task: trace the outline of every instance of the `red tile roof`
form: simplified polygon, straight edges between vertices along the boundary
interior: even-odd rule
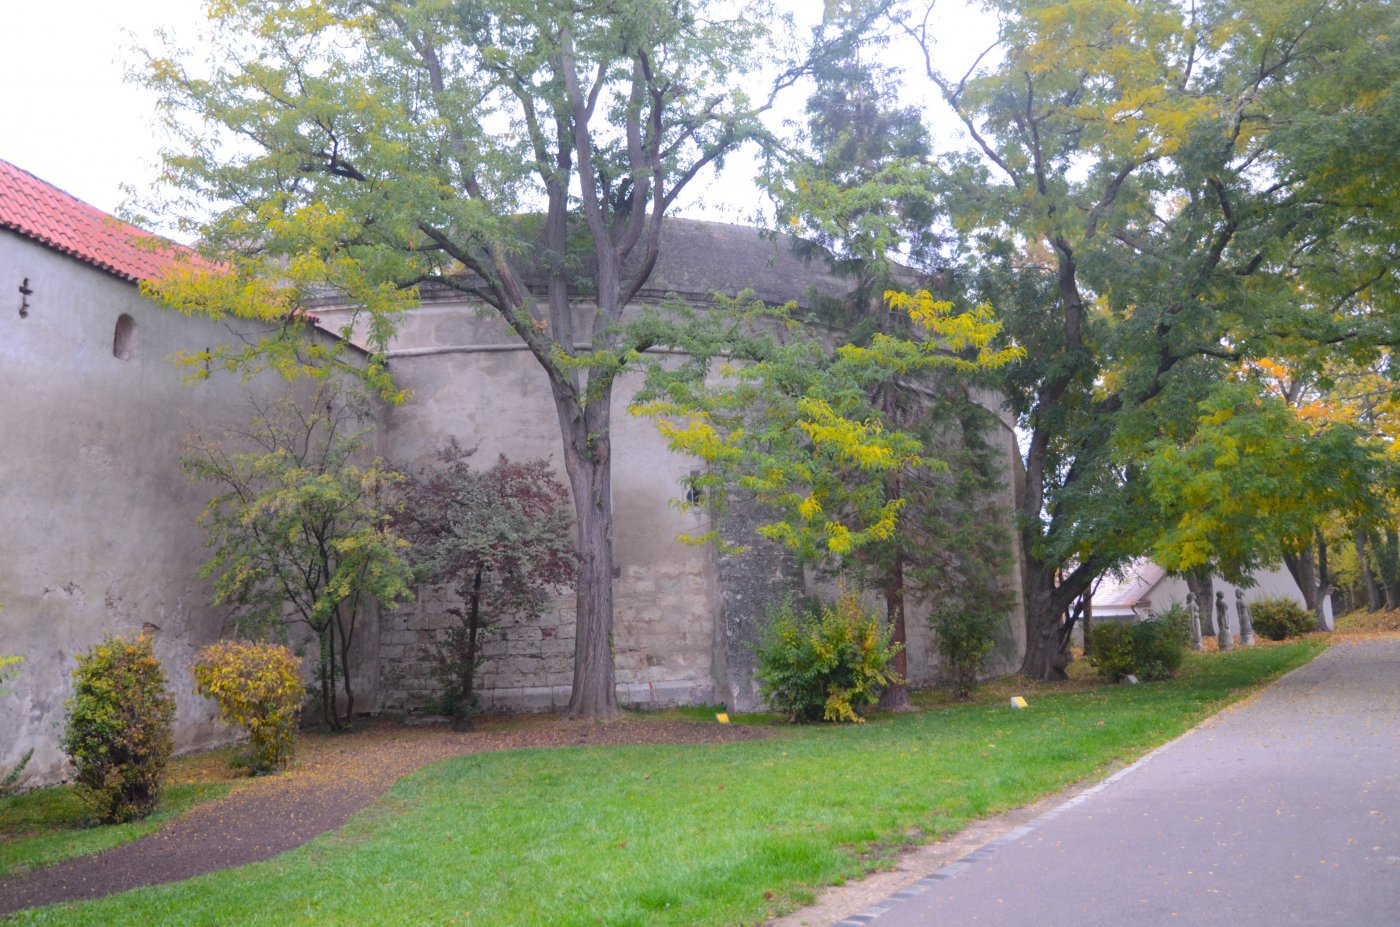
[[[4,160],[0,160],[0,228],[12,230],[123,279],[133,282],[159,280],[176,267],[205,264],[193,250],[151,234],[113,217]]]

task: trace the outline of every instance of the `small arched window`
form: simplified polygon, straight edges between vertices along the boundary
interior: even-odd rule
[[[117,359],[128,360],[134,357],[136,345],[136,323],[132,317],[123,313],[119,317],[116,323],[113,341],[113,354]]]

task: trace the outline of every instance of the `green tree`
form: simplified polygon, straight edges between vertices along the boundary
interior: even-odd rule
[[[893,689],[903,690],[905,563],[913,564],[911,575],[927,590],[954,585],[954,575],[921,545],[955,532],[938,507],[947,505],[950,482],[937,477],[948,469],[943,454],[964,450],[981,437],[966,432],[987,426],[964,402],[959,418],[940,415],[937,421],[911,425],[910,405],[926,416],[938,391],[921,387],[930,375],[966,373],[1009,363],[1020,351],[997,341],[999,327],[985,305],[961,312],[925,291],[912,296],[890,291],[891,314],[902,314],[925,337],[909,338],[874,332],[864,344],[845,343],[832,352],[815,331],[789,319],[758,304],[724,303],[664,339],[686,351],[687,361],[679,366],[654,364],[634,412],[654,418],[673,449],[702,459],[708,468],[692,480],[701,500],[722,520],[727,504],[736,499],[756,503],[772,515],[758,533],[787,547],[802,561],[818,566],[859,569],[864,579],[886,597],[886,619],[896,646]],[[717,524],[694,541],[720,540]],[[999,603],[994,596],[980,603],[994,612]],[[996,519],[979,523],[992,536]],[[993,572],[1000,562],[993,557],[986,565]],[[899,698],[885,703],[900,708]]]
[[[469,730],[476,710],[475,673],[482,659],[481,640],[484,631],[505,617],[535,618],[547,608],[550,594],[575,582],[577,563],[567,491],[553,476],[547,460],[511,462],[502,455],[492,467],[480,472],[469,466],[469,453],[453,442],[439,452],[439,465],[407,481],[404,506],[395,523],[412,546],[410,555],[422,580],[452,584],[463,605],[448,610],[456,620],[430,651],[445,691],[443,700],[457,730]]]
[[[924,53],[924,78],[960,123],[968,145],[938,157],[940,202],[962,239],[970,288],[993,304],[1027,357],[999,379],[1025,434],[1025,487],[1019,515],[1029,642],[1023,671],[1042,679],[1061,676],[1070,626],[1063,618],[1098,576],[1142,550],[1139,528],[1155,511],[1142,482],[1141,454],[1151,441],[1194,419],[1196,408],[1243,358],[1293,355],[1328,343],[1360,353],[1395,338],[1394,313],[1373,310],[1393,285],[1395,200],[1386,181],[1374,198],[1362,192],[1368,171],[1386,171],[1376,145],[1359,137],[1372,130],[1388,138],[1396,129],[1397,9],[1378,0],[1189,3],[1171,0],[994,1],[998,39],[965,75],[940,72],[932,4],[898,21]]]
[[[211,255],[231,272],[218,279],[187,277],[165,281],[159,295],[180,308],[282,321],[303,295],[328,292],[364,309],[372,351],[383,350],[399,312],[413,304],[419,287],[442,287],[485,302],[507,322],[545,373],[558,417],[580,548],[574,677],[568,716],[607,717],[617,712],[613,667],[611,396],[617,377],[649,343],[628,338],[618,321],[656,265],[664,218],[691,181],[761,129],[755,117],[770,101],[750,98],[738,78],[773,51],[767,36],[776,18],[762,0],[720,11],[696,3],[433,0],[235,0],[210,4],[211,50],[150,56],[145,77],[160,93],[180,145],[164,158],[171,187],[185,202],[218,204],[213,218],[195,224]],[[304,339],[274,358],[290,366],[304,361]],[[789,86],[796,73],[783,73],[775,86]],[[384,365],[376,360],[370,373],[383,381]]]
[[[1333,513],[1352,515],[1365,510],[1373,500],[1374,488],[1382,482],[1382,461],[1353,428],[1338,424],[1313,431],[1279,400],[1259,396],[1250,383],[1225,384],[1203,402],[1189,438],[1180,444],[1167,436],[1152,442],[1142,470],[1148,491],[1162,513],[1151,554],[1167,570],[1179,573],[1204,566],[1238,584],[1259,566],[1296,553],[1311,545],[1324,517]]]
[[[806,129],[796,141],[770,145],[762,180],[776,207],[776,226],[800,237],[805,248],[815,243],[836,272],[852,281],[852,291],[838,299],[826,293],[816,306],[823,319],[847,331],[849,339],[859,343],[874,330],[909,333],[900,316],[884,312],[883,292],[891,288],[905,288],[918,272],[938,263],[940,239],[928,165],[933,146],[918,108],[900,102],[898,71],[888,63],[887,40],[873,28],[880,4],[830,4],[814,35],[813,91],[806,103]]]
[[[780,542],[806,561],[845,556],[868,544],[892,536],[904,501],[886,495],[885,479],[911,468],[943,465],[922,456],[923,446],[913,435],[891,427],[872,400],[875,385],[885,380],[936,370],[969,371],[1005,364],[1020,355],[1019,347],[998,344],[999,326],[985,305],[961,312],[923,291],[913,296],[890,292],[892,310],[906,313],[930,337],[909,339],[877,334],[866,345],[844,344],[832,352],[813,333],[762,303],[720,299],[716,310],[692,314],[688,324],[671,325],[659,338],[684,350],[686,359],[680,365],[652,364],[632,413],[655,419],[672,449],[704,460],[710,467],[693,479],[703,504],[720,507],[736,496],[750,498],[771,510],[775,518],[760,528],[762,537]],[[720,541],[714,527],[689,541]]]
[[[365,459],[369,431],[355,430],[362,418],[363,400],[328,378],[305,401],[287,397],[263,406],[250,399],[255,415],[246,430],[230,430],[219,440],[193,435],[181,465],[195,478],[220,488],[200,517],[212,555],[201,574],[214,577],[215,602],[232,606],[239,629],[251,634],[281,633],[288,624],[304,624],[316,637],[318,652],[317,676],[323,721],[337,731],[350,722],[355,707],[351,657],[357,622],[372,599],[387,609],[410,598],[411,571],[403,555],[406,545],[389,524],[400,476],[379,459]],[[337,708],[336,681],[343,692],[343,711]]]
[[[854,284],[834,318],[842,338],[861,346],[876,332],[888,337],[913,337],[916,328],[905,313],[886,311],[881,293],[916,281],[947,291],[949,280],[943,262],[931,165],[932,144],[918,109],[899,100],[898,71],[889,65],[888,37],[872,28],[886,3],[829,3],[813,43],[825,50],[813,72],[815,89],[807,104],[808,124],[804,150],[780,152],[769,161],[766,186],[776,202],[778,223],[824,247],[837,271]],[[1000,489],[982,431],[995,425],[968,396],[968,379],[919,371],[875,380],[869,398],[887,425],[916,437],[927,456],[947,461],[948,468],[925,467],[886,475],[884,497],[904,505],[896,530],[886,539],[861,546],[845,561],[860,570],[863,583],[882,592],[894,641],[904,645],[906,586],[926,593],[935,606],[931,615],[946,664],[962,689],[977,673],[1011,602],[1001,591],[1006,565],[1006,515],[998,515],[991,500]],[[892,710],[910,706],[906,684],[886,688],[881,704]],[[898,674],[908,675],[904,651],[894,658]]]

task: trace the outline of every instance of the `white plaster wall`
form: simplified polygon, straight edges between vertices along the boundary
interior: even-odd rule
[[[1256,585],[1242,588],[1247,602],[1266,597],[1279,597],[1292,599],[1305,608],[1304,598],[1292,576],[1283,565],[1257,571],[1252,575]],[[1174,603],[1186,603],[1189,593],[1189,589],[1184,579],[1165,575],[1148,593],[1135,609],[1140,617],[1145,617],[1149,610],[1164,610]],[[1238,635],[1238,619],[1235,613],[1235,598],[1236,586],[1218,576],[1214,578],[1213,588],[1215,592],[1224,591],[1232,626]]]
[[[194,429],[239,424],[248,418],[243,389],[235,376],[189,384],[170,357],[178,351],[196,351],[231,338],[222,325],[166,310],[141,297],[136,286],[10,232],[0,233],[0,369],[0,646],[0,651],[26,657],[8,696],[0,696],[0,768],[6,768],[33,746],[27,785],[57,780],[65,762],[58,746],[76,655],[109,634],[132,634],[151,624],[156,650],[177,701],[176,748],[184,751],[224,742],[232,733],[216,720],[212,705],[194,694],[189,669],[195,651],[219,636],[224,615],[212,607],[210,585],[197,574],[206,554],[202,530],[194,523],[211,491],[191,484],[177,464],[185,434]],[[135,351],[126,361],[113,356],[113,338],[118,317],[124,313],[136,320]],[[20,318],[17,286],[29,280],[28,318]],[[266,376],[254,382],[259,390],[287,389],[280,379]],[[369,652],[360,661],[371,671],[377,662]]]

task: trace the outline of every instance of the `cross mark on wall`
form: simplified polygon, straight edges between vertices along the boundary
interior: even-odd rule
[[[33,294],[33,290],[29,286],[29,282],[26,276],[18,289],[22,297],[19,309],[19,314],[20,318],[27,318],[29,311],[28,296]]]

